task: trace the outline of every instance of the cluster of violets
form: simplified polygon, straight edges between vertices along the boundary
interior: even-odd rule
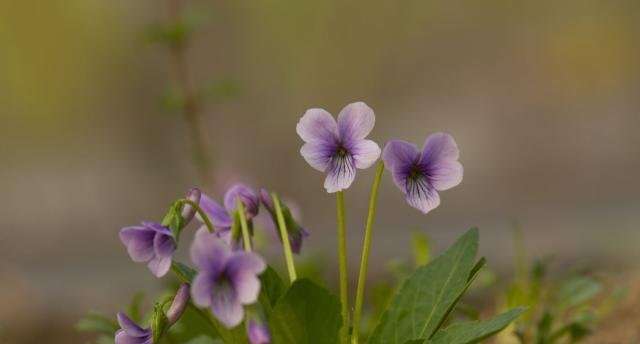
[[[115,335],[116,344],[147,344],[156,342],[162,334],[153,331],[164,331],[178,320],[189,302],[202,309],[208,309],[219,322],[229,328],[237,327],[246,319],[247,337],[252,344],[270,343],[269,331],[262,319],[254,314],[246,317],[245,307],[256,303],[260,290],[259,276],[266,268],[265,260],[251,249],[251,242],[238,230],[240,221],[253,232],[253,220],[263,207],[273,219],[276,229],[281,228],[274,196],[264,189],[257,191],[244,184],[236,183],[227,190],[221,204],[197,188],[190,189],[183,201],[180,215],[183,227],[195,218],[200,224],[190,248],[190,258],[198,273],[191,284],[183,284],[172,299],[168,310],[163,313],[161,329],[144,328],[136,324],[123,313],[119,313],[117,318],[121,328]],[[377,143],[366,138],[374,127],[375,117],[373,110],[362,101],[346,105],[335,120],[326,110],[314,108],[306,111],[295,129],[304,143],[300,152],[309,165],[326,174],[324,187],[328,193],[342,192],[350,187],[356,176],[356,170],[369,168],[380,158],[409,205],[426,214],[440,204],[439,192],[457,186],[462,181],[463,169],[458,160],[459,152],[454,139],[446,133],[434,133],[427,138],[421,151],[415,144],[400,140],[390,140],[382,151]],[[119,236],[133,262],[146,263],[152,274],[159,278],[164,276],[172,269],[173,256],[178,246],[178,234],[166,225],[143,221],[140,225],[122,228]],[[294,220],[288,223],[286,241],[278,232],[278,237],[293,253],[299,253],[309,232]]]

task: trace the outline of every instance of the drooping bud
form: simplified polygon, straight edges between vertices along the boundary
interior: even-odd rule
[[[191,204],[187,203],[183,206],[181,213],[184,222],[183,223],[184,226],[189,223],[194,216],[196,212],[195,208]],[[191,188],[187,194],[185,198],[197,204],[200,204],[201,193],[200,189],[196,188]]]
[[[174,297],[171,305],[166,314],[168,326],[175,324],[179,319],[185,310],[187,305],[190,298],[190,291],[189,284],[183,283],[179,288]]]

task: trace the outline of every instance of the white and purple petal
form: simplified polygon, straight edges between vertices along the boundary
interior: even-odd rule
[[[459,150],[455,141],[452,136],[446,133],[439,132],[429,135],[425,141],[425,142],[421,156],[420,163],[423,164],[435,163],[446,160],[459,160]]]
[[[213,288],[216,291],[212,294],[211,301],[211,308],[212,312],[220,322],[228,328],[231,328],[239,325],[244,317],[244,309],[237,297],[236,292],[231,284],[225,280],[218,280]]]
[[[425,177],[417,177],[413,178],[407,178],[405,192],[405,198],[410,205],[425,214],[434,209],[440,204],[440,198],[438,192],[429,183]]]
[[[351,144],[349,148],[348,147],[349,152],[353,157],[355,165],[358,169],[364,169],[368,168],[376,162],[380,156],[381,151],[378,145],[374,141],[368,140],[358,140]]]
[[[121,240],[126,247],[129,255],[134,262],[146,262],[153,258],[154,254],[154,250],[153,243],[156,233],[153,229],[142,226],[136,226],[132,227],[127,227],[122,229],[119,234]]]
[[[197,305],[201,307],[211,307],[212,297],[214,291],[214,287],[217,276],[207,271],[200,271],[194,279],[192,283],[191,291],[191,295],[193,302]]]
[[[337,123],[340,140],[345,144],[353,143],[364,139],[372,130],[375,124],[375,116],[373,110],[363,102],[355,102],[344,107],[339,114],[338,117]]]
[[[296,126],[296,131],[303,141],[310,143],[335,143],[338,139],[338,127],[334,118],[326,110],[315,108],[313,108],[306,111]]]
[[[190,251],[192,261],[197,268],[202,271],[209,271],[215,276],[223,271],[228,259],[231,255],[231,251],[228,245],[223,242],[217,235],[216,233],[209,233],[205,227],[201,227],[197,232],[192,244]]]
[[[311,143],[306,143],[301,147],[300,152],[303,157],[308,164],[315,169],[322,172],[325,172],[329,166],[332,158],[335,154],[337,150],[337,143],[329,143],[309,142]]]
[[[327,171],[327,175],[325,179],[324,186],[328,193],[333,193],[347,189],[352,184],[355,179],[356,173],[356,168],[354,160],[351,155],[345,154],[347,155],[335,155],[332,159]]]
[[[129,336],[138,337],[142,337],[146,336],[150,334],[150,330],[142,328],[138,325],[125,314],[121,312],[117,312],[117,320],[122,330],[124,330]]]

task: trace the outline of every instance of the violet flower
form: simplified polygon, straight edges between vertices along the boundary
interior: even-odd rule
[[[374,127],[375,117],[373,110],[361,101],[347,105],[339,114],[337,121],[325,110],[316,108],[307,110],[296,126],[296,131],[305,143],[299,151],[305,160],[314,168],[327,174],[324,185],[327,192],[332,193],[347,189],[355,179],[356,168],[363,169],[370,167],[380,156],[380,148],[374,141],[364,139]]]
[[[162,277],[169,271],[172,261],[172,256],[176,248],[176,242],[170,229],[154,222],[142,222],[142,226],[132,226],[121,229],[119,236],[122,242],[126,246],[131,259],[135,262],[146,262],[151,272],[157,277]]]
[[[235,248],[239,247],[239,238],[232,238],[231,230],[233,223],[233,213],[237,210],[236,199],[239,197],[245,208],[245,215],[248,222],[258,214],[260,201],[258,196],[254,190],[244,184],[236,183],[229,188],[225,194],[224,199],[224,207],[207,195],[203,193],[200,198],[199,204],[202,209],[209,217],[213,225],[217,230],[216,235]],[[199,215],[195,216],[202,221]]]
[[[260,291],[260,281],[257,276],[267,267],[262,258],[254,253],[241,251],[232,251],[230,247],[222,242],[216,235],[200,228],[197,233],[191,248],[191,259],[199,272],[193,281],[191,291],[193,302],[200,307],[209,307],[216,318],[229,329],[241,323],[244,317],[243,305],[248,305],[256,302]]]
[[[186,309],[188,302],[190,298],[190,291],[189,284],[183,283],[178,289],[168,310],[166,313],[167,321],[167,325],[170,326],[176,323],[180,318]]]
[[[283,202],[281,205],[290,242],[292,252],[298,254],[300,253],[304,239],[310,235],[308,231],[305,228],[298,224],[290,210]],[[270,214],[275,227],[276,234],[280,241],[282,241],[282,237],[281,237],[274,204],[270,194],[266,189],[260,189],[260,198],[262,203]]]
[[[394,182],[404,194],[408,204],[426,214],[440,204],[440,197],[437,191],[443,191],[451,188],[459,184],[463,177],[463,168],[459,161],[459,150],[452,136],[445,133],[436,133],[431,135],[426,139],[423,150],[420,152],[415,145],[401,140],[393,140],[386,144],[382,156],[386,168],[391,171]]]
[[[117,320],[121,328],[115,334],[115,344],[153,344],[153,337],[152,332],[150,328],[143,328],[138,325],[129,318],[123,313],[119,312],[117,315]]]
[[[265,324],[261,323],[254,319],[248,320],[247,331],[248,338],[250,344],[270,344],[271,339],[269,331]]]

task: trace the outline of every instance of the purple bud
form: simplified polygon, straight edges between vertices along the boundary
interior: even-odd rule
[[[187,305],[190,298],[190,291],[189,284],[183,283],[178,290],[169,309],[166,314],[168,322],[168,326],[170,326],[177,322],[185,310]]]
[[[185,222],[185,225],[191,221],[195,214],[195,208],[191,204],[187,203],[182,208],[181,215]],[[198,188],[191,188],[187,194],[185,198],[197,204],[200,204],[201,192]]]
[[[115,334],[115,339],[114,337],[115,344],[148,344],[153,342],[153,337],[152,332],[150,328],[143,328],[134,322],[123,313],[118,313],[117,318],[120,328]]]
[[[266,325],[255,320],[256,319],[252,319],[248,321],[247,329],[247,333],[249,340],[250,344],[270,344],[270,336],[269,331]]]

